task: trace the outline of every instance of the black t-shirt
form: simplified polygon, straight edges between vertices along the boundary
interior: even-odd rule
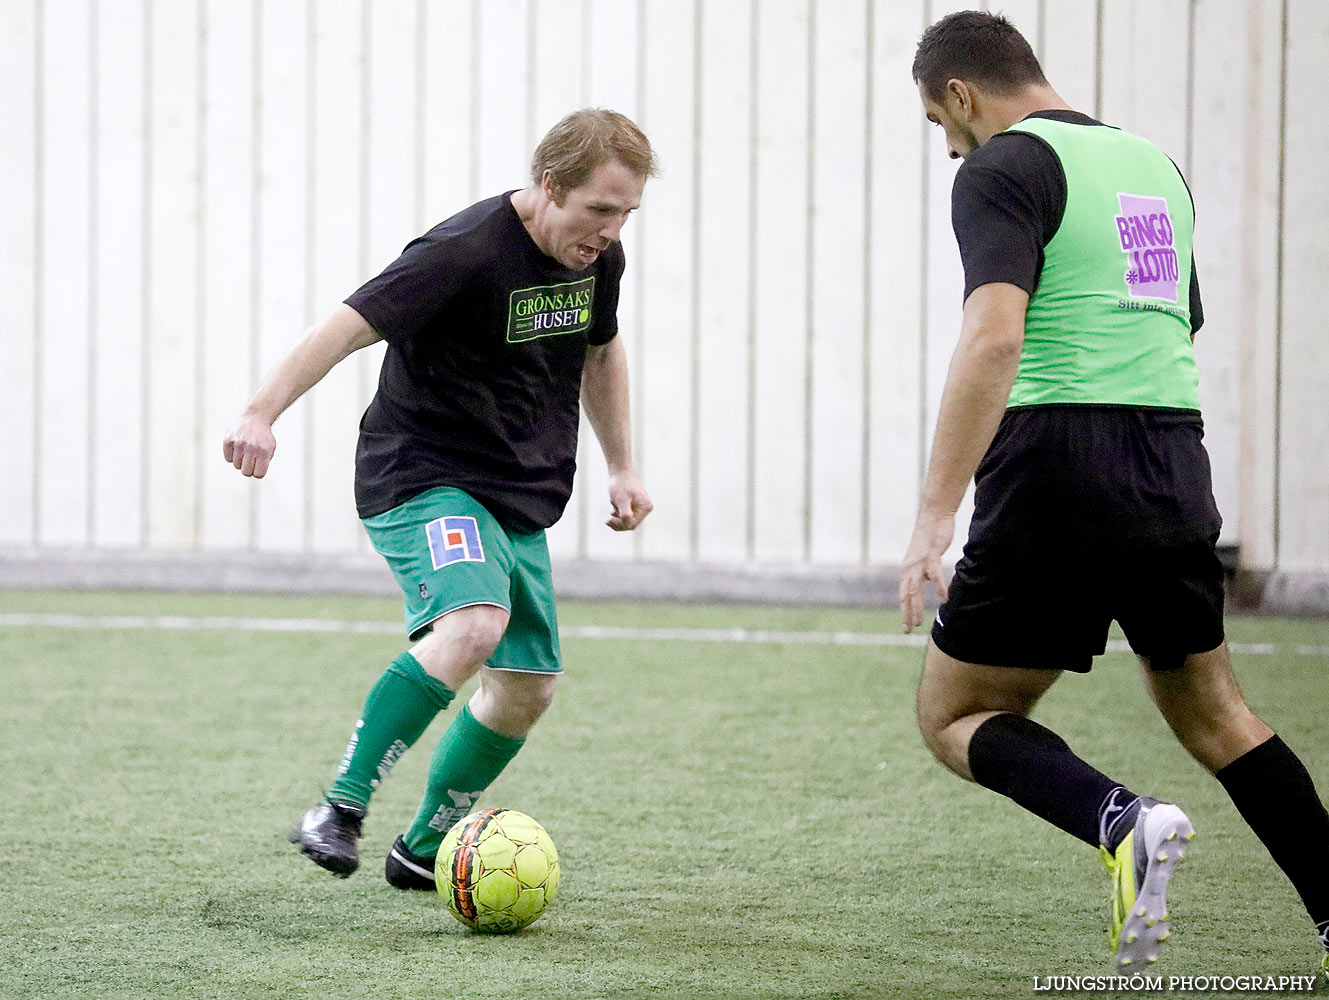
[[[522,532],[545,528],[558,521],[571,494],[578,436],[580,387],[587,346],[606,344],[616,335],[619,283],[626,262],[620,244],[613,244],[583,272],[568,269],[538,249],[511,203],[510,192],[472,205],[408,244],[399,259],[345,300],[388,342],[377,391],[362,419],[356,457],[355,496],[361,518],[382,513],[431,488],[450,485],[467,491],[504,523]]]
[[[971,545],[1029,547],[1043,540],[1108,548],[1168,545],[1217,537],[1222,521],[1212,496],[1211,475],[1199,413],[1158,408],[1053,404],[1008,409],[976,475],[975,511],[970,531]],[[965,297],[982,284],[1005,281],[1033,294],[1041,277],[1045,248],[1060,226],[1067,202],[1067,181],[1060,160],[1046,140],[1025,132],[1000,133],[967,157],[957,173],[952,193],[952,220],[965,272]],[[1051,110],[1031,115],[1092,127],[1110,127],[1078,112]],[[1192,332],[1204,323],[1198,281],[1192,259],[1190,306]]]
[[[952,192],[952,222],[960,250],[965,276],[964,297],[983,284],[998,282],[1012,283],[1032,295],[1038,285],[1044,262],[1044,249],[1060,227],[1067,201],[1066,177],[1058,156],[1044,139],[1026,132],[1002,132],[967,156],[956,175]],[[1089,126],[1109,127],[1082,113],[1050,109],[1030,116]],[[1192,258],[1190,292],[1191,331],[1198,331],[1204,321],[1196,269]]]

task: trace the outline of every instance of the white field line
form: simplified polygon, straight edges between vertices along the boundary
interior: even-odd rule
[[[399,622],[305,618],[279,618],[215,616],[105,616],[35,613],[0,614],[0,628],[90,629],[180,631],[213,630],[228,631],[380,635],[404,635],[404,626]],[[923,647],[926,641],[926,634],[879,633],[844,631],[795,631],[733,628],[729,629],[671,627],[649,628],[586,625],[560,627],[560,638],[594,640],[877,647]],[[1240,655],[1267,656],[1286,650],[1297,656],[1329,658],[1329,646],[1299,644],[1291,646],[1275,643],[1231,643],[1231,651]],[[1107,642],[1108,651],[1129,652],[1129,645],[1119,639]]]

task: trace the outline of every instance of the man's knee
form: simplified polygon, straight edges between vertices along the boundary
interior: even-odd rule
[[[509,613],[503,608],[490,605],[477,605],[450,612],[434,623],[429,634],[422,639],[412,652],[430,674],[447,673],[453,675],[460,671],[468,675],[483,666],[494,652],[503,636],[509,620]]]
[[[916,699],[916,720],[920,734],[925,745],[934,756],[945,763],[944,748],[944,734],[949,726],[953,724],[959,716],[953,703],[946,698],[944,692],[937,689],[937,685],[929,682],[926,673],[919,686]]]
[[[1041,696],[1059,675],[1059,671],[1001,667],[965,663],[946,654],[929,641],[916,701],[917,722],[925,744],[938,760],[961,776],[969,777],[968,750],[969,741],[977,727],[995,714],[1010,713],[1026,716],[1032,711]]]
[[[477,695],[478,705],[473,705],[473,711],[477,708],[500,731],[510,735],[524,735],[535,724],[552,702],[556,690],[558,675],[529,672],[490,670],[482,672],[480,689]]]
[[[1208,653],[1188,655],[1180,669],[1147,672],[1151,691],[1162,714],[1185,749],[1200,763],[1213,773],[1266,739],[1273,733],[1248,707],[1233,676],[1225,649],[1221,647]]]

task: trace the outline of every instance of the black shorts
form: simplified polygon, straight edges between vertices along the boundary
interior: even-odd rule
[[[1210,651],[1223,643],[1223,570],[1210,541],[1151,551],[1068,553],[1038,561],[1011,550],[961,558],[951,583],[949,598],[938,611],[931,638],[944,653],[966,663],[1088,672],[1094,656],[1103,654],[1111,620],[1119,622],[1135,654],[1149,657],[1153,669],[1175,669],[1187,654]]]
[[[1136,654],[1148,657],[1155,670],[1179,667],[1186,654],[1209,651],[1223,643],[1223,570],[1214,550],[1221,521],[1213,501],[1208,459],[1202,445],[1202,426],[1196,414],[1094,406],[1028,408],[1008,411],[976,476],[975,509],[968,540],[931,635],[941,651],[966,663],[1088,672],[1093,657],[1104,652],[1109,624],[1116,619]]]

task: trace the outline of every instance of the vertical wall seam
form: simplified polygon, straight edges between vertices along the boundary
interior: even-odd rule
[[[361,35],[359,48],[361,66],[359,124],[360,136],[358,191],[358,227],[357,282],[363,281],[370,275],[373,264],[369,258],[372,190],[371,185],[373,139],[373,106],[374,20],[370,0],[360,0]],[[355,402],[357,410],[366,405],[376,386],[375,373],[369,358],[364,352],[359,352],[353,361],[359,398]],[[369,543],[364,532],[356,532],[354,546],[363,552]]]
[[[481,130],[480,125],[481,91],[482,74],[478,65],[478,55],[481,51],[482,37],[481,15],[482,7],[480,0],[472,0],[471,7],[470,42],[470,121],[469,125],[470,143],[470,154],[467,203],[478,201],[480,188],[479,167]]]
[[[204,481],[202,461],[206,406],[205,356],[207,331],[206,253],[208,229],[207,185],[209,177],[207,156],[208,104],[208,39],[207,0],[196,0],[196,40],[198,60],[196,69],[195,200],[197,227],[195,242],[195,259],[194,402],[193,509],[192,540],[194,549],[201,548],[204,511]]]
[[[143,0],[143,84],[141,96],[143,123],[141,228],[141,266],[142,282],[140,290],[141,324],[140,362],[141,368],[140,403],[140,499],[139,546],[146,548],[150,542],[151,437],[152,413],[152,298],[154,259],[152,240],[154,165],[153,146],[154,142],[153,107],[154,80],[152,0]]]
[[[703,0],[693,0],[693,137],[691,175],[691,231],[690,346],[689,444],[688,463],[688,549],[691,559],[697,560],[700,550],[700,458],[701,304],[699,291],[702,271],[700,260],[702,254],[701,223],[703,203],[702,186],[702,158],[704,119],[704,104],[702,97],[704,83]]]
[[[88,49],[87,53],[88,147],[87,161],[88,177],[87,249],[86,270],[87,292],[86,308],[85,421],[86,447],[85,536],[88,544],[95,544],[98,472],[97,449],[97,427],[98,385],[96,376],[98,364],[98,338],[100,333],[98,268],[100,228],[100,155],[99,132],[100,128],[99,79],[101,68],[100,51],[100,22],[96,0],[88,0]]]
[[[760,25],[760,0],[750,0],[749,23],[748,220],[748,255],[746,411],[745,440],[746,516],[744,544],[745,560],[754,560],[756,551],[757,473],[756,451],[757,447],[758,353],[757,327],[758,207],[758,145],[760,114],[760,48],[758,44]]]
[[[1287,127],[1287,96],[1289,49],[1289,1],[1282,0],[1280,11],[1280,43],[1277,204],[1277,243],[1275,261],[1274,413],[1273,480],[1273,570],[1281,567],[1282,515],[1283,418],[1285,258]]]
[[[306,0],[306,106],[305,263],[304,286],[305,325],[312,323],[315,310],[314,295],[314,277],[316,266],[317,242],[315,236],[315,210],[318,178],[316,153],[318,136],[317,119],[318,112],[317,89],[317,0]],[[304,427],[303,481],[302,488],[302,550],[308,552],[313,550],[314,496],[314,453],[316,414],[313,406],[307,406]]]
[[[1041,64],[1045,57],[1046,49],[1046,0],[1038,0],[1036,8],[1036,56]]]
[[[428,7],[426,0],[416,0],[415,37],[415,145],[413,218],[417,232],[426,229],[426,158],[428,127],[427,103]]]
[[[207,55],[207,0],[199,0],[194,9],[197,14],[198,67],[195,71],[195,85],[198,89],[194,99],[198,114],[197,130],[194,134],[194,206],[198,216],[198,234],[194,242],[194,549],[202,548],[203,529],[203,421],[206,417],[207,380],[205,370],[207,335],[207,214],[207,97],[207,74],[210,70]]]
[[[582,43],[579,68],[580,76],[579,86],[580,104],[585,107],[590,101],[590,85],[592,70],[592,63],[591,41],[593,29],[593,20],[591,14],[591,6],[592,0],[581,0],[580,8],[581,28],[580,35]]]
[[[928,120],[920,116],[920,191],[919,318],[918,340],[919,346],[918,373],[917,492],[920,504],[925,484],[928,462],[928,373],[929,353],[928,349],[929,303],[930,205],[930,169],[928,149]],[[931,24],[930,0],[922,0],[923,31]]]
[[[875,21],[873,0],[865,0],[865,92],[863,184],[864,188],[862,264],[863,268],[862,318],[861,405],[862,428],[860,466],[860,492],[861,514],[860,541],[860,563],[866,565],[869,561],[871,529],[872,451],[872,373],[873,254],[872,223],[874,208],[873,188],[874,152]]]
[[[814,405],[815,290],[816,216],[816,109],[817,61],[816,56],[817,0],[808,0],[806,121],[807,139],[805,197],[805,219],[806,231],[804,273],[805,286],[804,373],[803,411],[804,415],[802,506],[802,562],[810,561],[812,551],[812,500]]]
[[[360,277],[367,275],[369,266],[371,174],[373,58],[374,28],[372,9],[368,0],[360,0],[360,52],[361,72],[359,102],[359,139],[358,187],[357,268]]]
[[[632,419],[633,463],[640,477],[647,476],[644,455],[646,327],[645,323],[647,290],[645,281],[646,231],[649,215],[639,218],[636,231],[637,245],[634,255],[634,279],[637,291],[635,302],[636,346],[634,356],[630,361],[632,372],[631,390],[638,399],[635,409],[630,407],[630,414],[638,419]],[[644,129],[647,89],[646,0],[637,0],[636,49],[637,53],[636,72],[637,107],[639,111],[639,122]],[[632,551],[634,559],[642,560],[645,553],[644,542],[646,535],[641,529],[632,532]]]
[[[45,186],[45,26],[42,0],[33,0],[34,12],[34,145],[33,168],[34,241],[33,292],[33,472],[31,492],[30,532],[33,545],[40,544],[42,527],[41,504],[43,499],[41,457],[44,450],[44,395],[42,381],[44,366],[45,312],[44,308],[45,278],[44,254],[45,246],[45,213],[44,208]]]
[[[1102,121],[1103,70],[1104,0],[1095,0],[1094,64],[1094,118]]]
[[[1184,173],[1187,178],[1191,177],[1193,165],[1195,111],[1196,55],[1195,35],[1196,27],[1196,0],[1188,0],[1187,11],[1186,85],[1184,135]]]
[[[262,79],[264,70],[262,8],[261,0],[251,0],[251,92],[249,129],[251,142],[249,200],[249,243],[250,257],[248,307],[249,313],[249,386],[256,387],[261,376],[261,346],[260,303],[263,290],[261,266],[261,215],[263,144],[263,114]],[[257,552],[260,524],[259,492],[251,488],[248,492],[248,549]]]
[[[528,0],[526,7],[526,32],[525,36],[526,56],[524,60],[526,113],[524,150],[529,154],[533,152],[538,142],[537,133],[539,126],[536,113],[537,96],[536,75],[532,65],[538,42],[537,17],[532,3]]]

